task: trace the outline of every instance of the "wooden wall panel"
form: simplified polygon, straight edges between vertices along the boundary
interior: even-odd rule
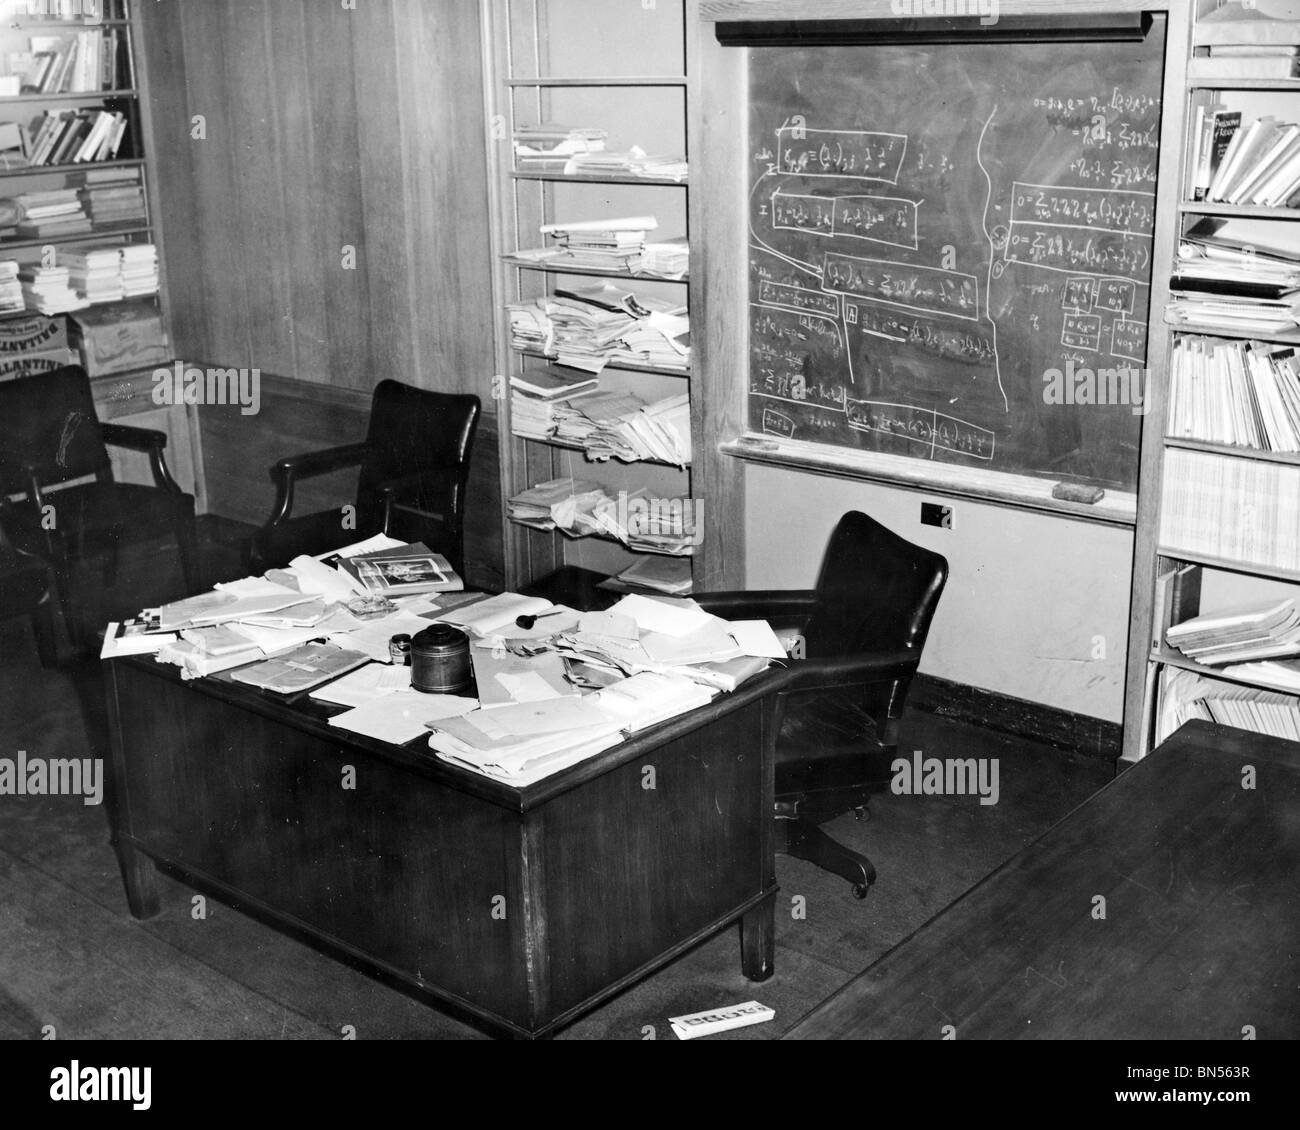
[[[491,417],[492,311],[482,73],[477,4],[369,0],[352,10],[332,0],[211,0],[183,5],[165,0],[139,8],[147,57],[171,328],[177,355],[190,362],[246,368],[353,394],[365,405],[375,384],[390,376],[424,388],[478,393]],[[276,457],[357,438],[356,415],[297,394],[263,397],[263,419],[206,407],[198,411],[210,511],[229,517],[261,520],[269,506],[266,466]],[[499,520],[479,528],[480,551],[495,570],[501,554]],[[483,430],[476,459],[495,458],[495,430]],[[207,140],[190,140],[190,121],[196,113],[207,118]],[[344,270],[344,245],[357,249],[357,271]]]

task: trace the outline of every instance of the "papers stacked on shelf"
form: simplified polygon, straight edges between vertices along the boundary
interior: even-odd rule
[[[640,268],[641,272],[671,279],[685,278],[689,272],[689,244],[685,237],[660,242],[647,242],[644,247]]]
[[[20,270],[23,297],[27,308],[49,316],[79,310],[88,306],[89,302],[73,289],[71,273],[68,267],[27,266]]]
[[[620,541],[633,551],[683,556],[693,556],[701,533],[697,526],[698,505],[687,500],[653,500],[645,490],[621,493],[616,500],[594,482],[562,478],[542,483],[508,499],[508,517],[517,523],[548,532],[557,529],[572,537],[598,536]]]
[[[639,216],[619,219],[557,223],[541,226],[542,235],[554,238],[560,249],[567,254],[572,265],[607,271],[635,271],[641,262],[647,234],[659,226],[654,216]]]
[[[1180,669],[1166,668],[1161,677],[1160,707],[1157,716],[1156,743],[1164,741],[1189,720],[1204,720],[1294,741],[1300,740],[1300,701],[1294,696],[1232,684]]]
[[[598,153],[605,149],[608,134],[605,130],[592,127],[577,127],[552,123],[518,126],[513,135],[516,169],[521,172],[537,172],[564,173],[574,155]]]
[[[557,413],[553,435],[559,441],[584,448],[589,459],[599,462],[613,458],[624,462],[655,461],[685,468],[691,463],[689,396],[683,393],[648,405],[634,394],[598,393],[569,404],[567,412]]]
[[[1273,603],[1221,610],[1199,616],[1169,628],[1166,633],[1167,642],[1188,658],[1212,666],[1300,655],[1300,613],[1293,599],[1287,598]]]
[[[58,255],[59,263],[70,271],[70,283],[81,297],[91,304],[121,301],[125,296],[122,280],[120,254],[118,248],[63,248]]]
[[[23,289],[19,276],[20,267],[17,261],[5,260],[0,262],[0,313],[22,312],[25,308]]]
[[[1207,218],[1190,229],[1182,239],[1170,289],[1175,295],[1168,312],[1173,322],[1197,328],[1218,326],[1240,332],[1265,335],[1293,330],[1300,321],[1300,251],[1279,247],[1260,247],[1243,233],[1234,238],[1227,220]]]
[[[158,247],[151,243],[129,244],[120,249],[121,263],[121,280],[124,293],[127,298],[157,294],[160,286]]]
[[[605,152],[601,151],[578,154],[569,159],[562,170],[566,175],[622,176],[643,177],[650,179],[668,179],[679,183],[686,180],[688,175],[688,162],[683,156],[649,155],[639,147],[635,146],[625,152]]]
[[[1293,347],[1264,343],[1186,336],[1175,340],[1170,360],[1170,401],[1168,434],[1172,437],[1235,445],[1276,452],[1300,452],[1300,358]]]

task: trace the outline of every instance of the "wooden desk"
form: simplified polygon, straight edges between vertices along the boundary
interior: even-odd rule
[[[1300,746],[1199,722],[1188,725],[799,1022],[785,1039],[940,1039],[951,1024],[957,1039],[1053,1038],[1241,1040],[1244,1026],[1253,1026],[1260,1040],[1300,1037]],[[1250,765],[1258,778],[1255,790],[1243,790],[1243,770]],[[1105,920],[1093,918],[1095,897],[1105,898]]]
[[[348,734],[325,723],[335,709],[301,697],[289,701],[217,677],[184,684],[177,670],[146,658],[126,658],[104,664],[114,745],[108,809],[131,912],[139,918],[158,912],[155,867],[422,999],[513,1036],[547,1035],[729,923],[741,922],[743,972],[764,981],[774,969],[771,691],[781,686],[784,672],[758,678],[731,696],[659,726],[534,786],[518,789],[438,761],[422,738],[402,748]],[[344,787],[351,766],[356,787]]]

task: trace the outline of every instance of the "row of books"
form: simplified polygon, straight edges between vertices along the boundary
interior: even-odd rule
[[[1157,743],[1165,740],[1187,721],[1204,720],[1293,741],[1300,740],[1300,701],[1294,696],[1226,683],[1180,669],[1166,668],[1162,675],[1156,737]]]
[[[1233,204],[1295,207],[1300,200],[1300,124],[1284,122],[1268,115],[1245,123],[1241,113],[1222,106],[1197,107],[1193,128],[1194,149],[1192,194],[1194,199]]]
[[[1164,481],[1160,525],[1160,544],[1165,547],[1197,556],[1247,563],[1258,567],[1295,570],[1300,559],[1300,466],[1173,448],[1165,451]]]
[[[128,119],[123,112],[91,107],[46,112],[39,125],[22,133],[25,139],[24,154],[29,165],[35,167],[100,162],[116,159],[121,151],[129,128]]]
[[[554,441],[585,450],[588,459],[600,463],[614,458],[626,463],[655,461],[685,468],[691,463],[691,445],[689,396],[682,394],[650,404],[635,394],[589,391],[567,400],[554,401],[530,396],[516,388],[512,398],[512,430],[520,438]]]
[[[513,347],[521,351],[538,353],[567,366],[598,374],[610,363],[670,370],[684,374],[689,372],[691,357],[689,316],[685,304],[646,297],[604,283],[589,287],[559,288],[554,294],[508,306]]]
[[[1257,342],[1186,336],[1176,340],[1170,362],[1170,397],[1168,436],[1234,445],[1275,452],[1300,452],[1300,358],[1293,347]]]
[[[1173,298],[1167,311],[1173,323],[1202,328],[1217,326],[1251,334],[1267,335],[1292,331],[1300,320],[1300,254],[1282,246],[1262,246],[1239,233],[1232,221],[1208,216],[1197,223],[1182,237],[1171,283]]]
[[[63,247],[54,265],[21,265],[14,261],[0,262],[0,312],[7,313],[26,309],[49,315],[68,313],[94,305],[156,294],[159,289],[159,261],[155,244],[134,244],[123,247]]]
[[[21,93],[39,94],[87,93],[130,88],[129,61],[125,56],[125,33],[117,28],[89,28],[72,34],[36,35],[30,37],[28,51],[9,54],[6,71],[19,85]]]
[[[598,536],[617,540],[633,551],[692,557],[703,531],[697,529],[697,506],[680,500],[655,503],[645,490],[623,494],[616,500],[595,482],[562,478],[539,484],[509,498],[507,508],[509,518],[518,524],[546,532],[558,530],[572,537]]]
[[[524,173],[546,173],[571,176],[584,175],[608,176],[612,175],[681,181],[687,179],[688,167],[685,158],[678,156],[650,155],[635,145],[628,151],[614,152],[607,150],[608,131],[595,127],[574,126],[552,123],[518,126],[513,135],[516,171]]]
[[[1212,666],[1224,666],[1300,655],[1300,611],[1292,597],[1279,600],[1223,609],[1194,617],[1166,629],[1166,639],[1169,645],[1196,662]]]

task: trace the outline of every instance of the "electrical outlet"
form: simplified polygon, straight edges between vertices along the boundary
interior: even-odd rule
[[[922,503],[921,512],[921,524],[949,530],[954,529],[954,507],[931,503]]]

